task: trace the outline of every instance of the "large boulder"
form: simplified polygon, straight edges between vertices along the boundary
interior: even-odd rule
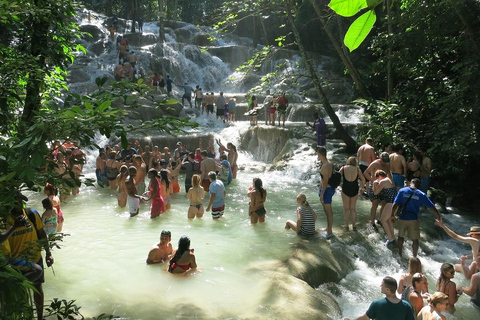
[[[154,44],[158,42],[157,36],[153,34],[149,33],[141,34],[143,33],[128,33],[124,35],[124,38],[126,38],[130,46],[140,47]]]
[[[73,83],[86,82],[90,80],[90,75],[88,75],[85,71],[78,69],[72,69],[74,70],[69,70],[68,73],[67,79],[68,83]]]
[[[81,32],[85,32],[89,33],[92,37],[88,36],[86,36],[86,40],[90,41],[94,41],[94,42],[104,38],[104,33],[98,26],[94,25],[87,24],[85,25],[81,25],[79,28]]]

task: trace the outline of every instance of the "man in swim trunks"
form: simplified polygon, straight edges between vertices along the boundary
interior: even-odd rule
[[[135,179],[137,190],[139,194],[143,194],[145,192],[146,188],[145,179],[147,172],[147,167],[143,159],[140,155],[134,155],[132,164],[136,167],[137,171],[137,173],[135,177]]]
[[[361,170],[363,174],[365,171],[372,162],[376,160],[375,150],[373,146],[373,139],[369,137],[370,138],[367,138],[364,145],[360,146],[357,152],[357,158],[359,162],[359,167]]]
[[[131,217],[138,215],[139,211],[140,204],[140,200],[145,198],[142,196],[137,194],[137,188],[135,184],[135,177],[137,173],[135,166],[130,166],[128,169],[129,176],[125,179],[125,185],[127,192],[127,204],[129,208],[129,212]]]
[[[221,180],[217,180],[216,173],[212,171],[208,173],[208,175],[210,182],[210,188],[209,192],[210,194],[210,198],[209,203],[206,209],[207,212],[210,211],[210,207],[212,210],[212,218],[217,219],[223,216],[225,207],[225,199],[226,193],[224,185]]]
[[[218,171],[222,168],[221,167],[217,165],[214,159],[208,156],[208,154],[206,150],[202,150],[201,154],[202,158],[202,161],[200,165],[201,174],[202,182],[201,182],[204,189],[207,193],[209,190],[209,186],[211,182],[211,181],[208,176],[208,173]]]
[[[162,230],[160,237],[160,241],[152,246],[147,257],[146,262],[148,264],[154,264],[168,262],[171,258],[173,253],[173,249],[171,243],[170,244],[171,238],[171,231]]]
[[[388,152],[383,152],[380,159],[377,159],[372,162],[365,171],[364,174],[365,178],[369,181],[369,193],[368,191],[369,198],[372,204],[371,209],[370,218],[372,227],[376,230],[378,230],[375,224],[376,216],[376,212],[379,204],[380,196],[374,194],[373,189],[373,184],[376,179],[375,174],[376,170],[383,170],[387,175],[387,177],[391,179],[390,166],[389,162],[390,160]]]
[[[273,97],[270,93],[270,90],[267,90],[265,99],[263,103],[264,108],[265,122],[266,125],[271,124],[270,108],[273,107],[273,103],[274,101]]]
[[[397,288],[397,283],[395,279],[391,277],[385,277],[382,282],[381,287],[381,293],[385,294],[385,298],[373,301],[364,315],[357,318],[354,320],[367,320],[371,319],[382,320],[389,320],[393,319],[398,320],[414,320],[415,318],[412,306],[407,301],[397,298],[395,292]]]
[[[399,206],[404,206],[403,213],[402,215],[398,217],[398,239],[397,243],[399,250],[399,255],[402,256],[403,245],[405,234],[408,234],[409,238],[412,239],[413,244],[412,245],[413,256],[416,257],[418,252],[420,234],[419,223],[418,219],[420,206],[424,205],[430,209],[436,216],[438,220],[442,220],[440,214],[426,194],[419,189],[420,185],[420,180],[417,178],[413,178],[409,187],[405,187],[399,190],[394,201],[394,206],[392,210],[394,215]]]
[[[390,163],[390,170],[392,175],[393,181],[398,191],[400,189],[404,187],[405,179],[407,171],[407,167],[405,158],[402,154],[403,148],[401,144],[398,144],[392,147],[393,153],[389,155]]]
[[[318,160],[322,162],[322,166],[320,171],[321,181],[320,179],[321,186],[319,192],[319,197],[323,207],[325,213],[327,218],[327,224],[326,233],[324,236],[327,240],[333,236],[333,212],[331,204],[332,202],[332,198],[335,193],[335,189],[330,186],[329,181],[332,175],[334,170],[333,165],[327,158],[327,150],[323,147],[318,147],[317,150]]]

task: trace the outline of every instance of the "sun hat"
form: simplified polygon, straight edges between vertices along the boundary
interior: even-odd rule
[[[466,234],[468,235],[466,236],[469,236],[473,234],[480,234],[480,226],[473,226],[470,228],[470,232]]]

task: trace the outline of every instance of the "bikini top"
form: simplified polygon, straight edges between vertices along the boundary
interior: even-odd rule
[[[186,271],[189,269],[190,269],[190,263],[187,265],[181,265],[174,262],[173,264],[172,262],[172,270],[176,268],[174,267],[178,267]]]

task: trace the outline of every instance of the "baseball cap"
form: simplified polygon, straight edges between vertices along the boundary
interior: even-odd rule
[[[382,152],[381,155],[381,160],[384,162],[390,162],[389,155],[387,152]]]

